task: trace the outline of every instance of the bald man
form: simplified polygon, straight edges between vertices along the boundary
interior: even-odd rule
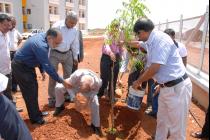
[[[100,135],[101,135],[100,124],[99,107],[99,103],[98,99],[97,94],[102,84],[102,80],[99,78],[98,78],[97,74],[87,69],[80,69],[78,70],[77,70],[67,79],[69,83],[71,86],[72,87],[67,89],[61,84],[57,84],[55,88],[56,105],[55,103],[56,108],[54,114],[54,116],[57,116],[65,109],[64,104],[64,95],[67,91],[71,97],[75,97],[77,93],[80,93],[85,96],[87,100],[91,109],[91,112],[92,122],[91,126],[95,134]]]

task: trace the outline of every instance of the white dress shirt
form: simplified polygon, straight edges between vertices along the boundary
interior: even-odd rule
[[[174,80],[183,76],[186,72],[186,70],[178,51],[178,50],[172,39],[168,35],[163,33],[164,32],[156,31],[152,31],[150,35],[148,41],[147,39],[146,44],[148,59],[148,65],[150,66],[154,63],[159,64],[161,65],[159,70],[154,77],[157,81],[159,83],[165,83]]]
[[[60,21],[59,21],[55,23],[52,27],[55,28],[61,29],[60,30],[62,34],[63,40],[61,44],[55,49],[61,52],[66,52],[70,50],[71,50],[73,54],[74,60],[78,60],[79,50],[79,36],[78,32],[76,28],[67,28],[66,24],[65,26],[65,21],[64,20]]]
[[[10,39],[9,46],[9,50],[12,51],[17,51],[18,47],[18,42],[21,38],[22,40],[22,35],[18,32],[19,31],[14,28],[13,30],[8,32],[9,37]]]
[[[8,34],[3,34],[0,30],[0,73],[4,74],[5,75],[10,74],[11,72],[11,62],[10,58],[9,43],[9,39]]]

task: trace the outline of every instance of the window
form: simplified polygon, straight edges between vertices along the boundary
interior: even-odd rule
[[[81,5],[85,6],[86,2],[85,0],[79,0],[79,5]]]
[[[85,24],[80,23],[79,26],[80,31],[81,30],[85,30]]]
[[[27,23],[28,29],[32,29],[32,24],[28,24]]]
[[[49,13],[52,14],[53,14],[53,7],[51,6],[49,6]]]
[[[74,3],[73,2],[75,1],[71,0],[66,0],[66,2]]]
[[[5,13],[11,13],[11,5],[9,4],[5,4]]]
[[[27,14],[30,15],[31,13],[31,9],[27,9]]]
[[[79,17],[81,18],[85,18],[85,11],[81,10],[79,12]]]
[[[57,15],[58,13],[58,8],[56,7],[54,7],[54,14]]]
[[[0,3],[0,12],[4,12],[3,5],[3,3]]]
[[[23,15],[26,15],[26,11],[25,7],[22,7],[22,11]]]

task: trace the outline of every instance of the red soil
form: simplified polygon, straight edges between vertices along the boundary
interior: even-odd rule
[[[59,117],[53,117],[53,113],[54,109],[47,108],[47,101],[48,95],[47,91],[48,85],[48,77],[46,81],[42,81],[39,72],[38,72],[39,92],[39,103],[41,111],[48,111],[49,115],[45,119],[47,122],[47,124],[41,126],[37,125],[32,125],[29,121],[25,104],[22,97],[20,93],[16,93],[17,101],[17,107],[24,107],[24,112],[21,113],[21,115],[24,120],[29,128],[34,140],[96,140],[100,139],[102,140],[111,139],[109,140],[116,139],[118,140],[123,139],[147,140],[151,140],[151,136],[155,134],[156,120],[150,116],[144,115],[144,111],[146,108],[146,95],[144,98],[141,110],[139,112],[135,112],[127,108],[125,104],[119,103],[116,104],[115,109],[116,120],[115,125],[117,129],[117,132],[115,136],[109,135],[105,132],[110,128],[110,105],[107,101],[103,100],[100,102],[100,106],[101,126],[105,137],[100,138],[93,134],[89,126],[90,122],[90,118],[87,112],[80,113],[75,110],[73,103],[66,103],[66,108],[63,112]],[[101,47],[103,43],[102,39],[84,39],[85,49],[85,57],[84,62],[80,63],[80,68],[88,68],[94,71],[99,74],[99,68],[101,52]],[[195,140],[190,136],[190,132],[200,130],[199,126],[195,122],[190,114],[188,118],[187,133],[187,140]],[[202,126],[204,122],[205,114],[203,110],[202,110],[196,105],[192,102],[191,110]],[[128,75],[124,77],[123,91],[125,96],[127,87],[126,83],[127,81],[126,79]],[[61,72],[61,69],[58,71]]]

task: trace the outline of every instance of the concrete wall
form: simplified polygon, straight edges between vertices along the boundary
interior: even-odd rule
[[[46,15],[46,13],[48,14],[49,9],[48,2],[47,4],[46,0],[27,0],[27,5],[26,9],[31,9],[31,13],[32,14],[28,15],[28,23],[26,24],[32,24],[32,29],[39,29],[43,28],[44,30],[48,28],[49,25],[45,22],[48,21],[48,15]]]
[[[209,104],[209,93],[208,93],[194,82],[192,82],[193,84],[193,98],[202,106],[206,109],[208,108]]]

